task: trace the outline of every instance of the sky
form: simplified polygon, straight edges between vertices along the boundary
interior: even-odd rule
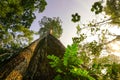
[[[50,18],[54,17],[58,17],[62,20],[62,24],[63,32],[61,38],[59,39],[63,44],[66,48],[67,46],[68,45],[72,44],[72,37],[75,37],[76,35],[76,25],[80,23],[76,23],[76,24],[71,21],[71,17],[72,19],[71,15],[76,13],[80,13],[79,14],[81,17],[81,22],[84,23],[85,23],[91,20],[95,17],[95,14],[90,11],[91,8],[94,2],[99,1],[97,0],[45,0],[47,1],[47,5],[45,9],[42,13],[39,13],[35,12],[36,16],[36,18],[32,24],[31,27],[32,30],[37,31],[40,29],[39,23],[38,22],[44,17],[42,16],[52,17]],[[115,50],[110,53],[115,54],[115,55],[120,56],[119,52],[120,53],[119,45],[120,47],[120,41],[117,41],[113,43],[113,45],[111,44],[109,44],[113,46],[110,46],[112,51],[112,49]],[[113,28],[109,29],[113,32],[114,32],[120,35],[120,29],[116,28]],[[38,36],[34,36],[34,40],[35,40],[40,37]]]
[[[60,18],[62,22],[63,33],[60,39],[61,43],[62,42],[66,47],[67,45],[72,43],[72,36],[73,38],[76,34],[76,25],[79,23],[74,24],[76,23],[71,22],[71,17],[72,19],[71,15],[76,13],[80,13],[79,14],[81,17],[81,22],[83,22],[83,23],[87,21],[91,20],[91,18],[92,18],[94,14],[90,11],[91,7],[94,2],[99,1],[97,0],[45,0],[47,1],[47,5],[45,9],[42,13],[37,13],[36,11],[35,15],[36,13],[36,18],[31,26],[31,29],[35,31],[38,31],[40,28],[38,21],[40,21],[43,16],[52,17],[50,18],[55,17],[60,17]],[[38,37],[39,36],[35,36],[34,39],[37,39]]]

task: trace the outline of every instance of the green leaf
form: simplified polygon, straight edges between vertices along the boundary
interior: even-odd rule
[[[72,22],[76,22],[80,21],[80,17],[78,13],[74,13],[76,14],[72,14],[72,20],[71,18]]]
[[[94,14],[98,14],[102,12],[103,8],[103,7],[100,1],[96,2],[92,5],[91,11],[94,12],[96,13]]]

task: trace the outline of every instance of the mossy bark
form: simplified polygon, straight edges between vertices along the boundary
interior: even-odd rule
[[[54,78],[56,74],[54,70],[54,69],[51,68],[49,64],[49,60],[47,59],[47,55],[51,55],[52,54],[57,56],[62,57],[65,51],[65,47],[61,44],[61,42],[51,35],[49,34],[47,35],[41,39],[39,39],[35,41],[29,46],[22,50],[18,55],[11,59],[9,59],[9,61],[2,66],[0,66],[0,80],[53,80],[53,78]]]
[[[48,36],[42,39],[38,44],[36,48],[33,56],[30,63],[26,73],[24,77],[24,80],[53,80],[53,78],[54,78],[56,74],[54,70],[51,68],[49,64],[49,60],[47,59],[47,55],[52,55],[52,54],[57,56],[62,57],[65,51],[65,47],[60,43],[60,41],[55,38],[51,35],[48,35]]]

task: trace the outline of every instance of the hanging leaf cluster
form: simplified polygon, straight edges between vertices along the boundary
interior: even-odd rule
[[[102,4],[100,3],[102,2],[95,2],[92,6],[91,11],[94,12],[96,13],[94,14],[98,14],[102,12],[103,8]]]
[[[80,21],[80,15],[77,13],[73,14],[72,15],[72,20],[71,18],[72,22],[76,22]]]

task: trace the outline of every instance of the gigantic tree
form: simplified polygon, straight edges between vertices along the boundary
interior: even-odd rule
[[[40,23],[40,27],[41,27],[39,31],[40,37],[41,37],[45,34],[51,32],[51,34],[57,38],[59,38],[61,36],[63,29],[62,31],[61,23],[61,19],[60,21],[59,17],[55,17],[51,18],[44,16],[39,23]]]
[[[0,53],[4,53],[1,51],[8,51],[4,49],[14,48],[16,48],[12,50],[15,50],[17,48],[22,47],[27,43],[32,40],[32,37],[33,31],[29,30],[30,27],[32,23],[35,18],[36,17],[34,12],[37,11],[42,12],[45,8],[45,7],[47,4],[45,0],[0,0]]]

